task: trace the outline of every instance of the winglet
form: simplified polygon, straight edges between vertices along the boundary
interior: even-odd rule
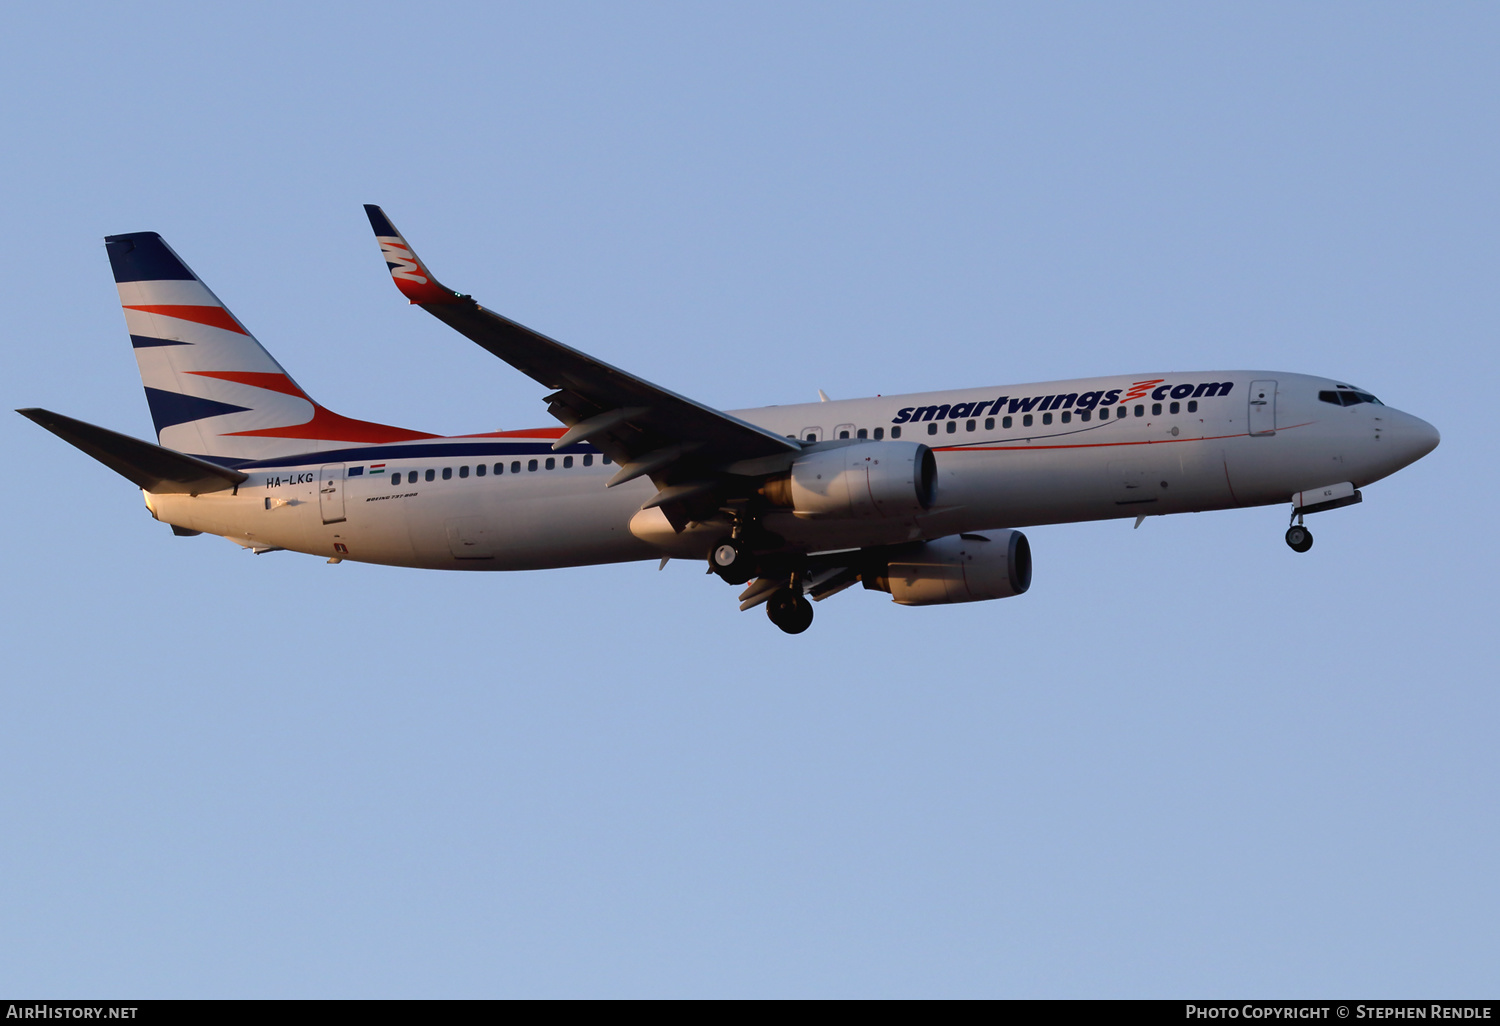
[[[436,280],[400,234],[378,205],[366,204],[365,209],[395,284],[411,303],[418,305],[459,303],[468,298],[445,287]]]

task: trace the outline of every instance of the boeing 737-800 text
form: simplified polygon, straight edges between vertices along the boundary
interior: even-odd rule
[[[19,411],[140,486],[150,513],[180,535],[215,534],[259,553],[287,549],[344,560],[436,569],[514,570],[676,557],[702,559],[726,582],[743,586],[741,609],[764,603],[778,628],[796,634],[812,623],[812,604],[857,583],[911,606],[1003,598],[1027,591],[1033,570],[1023,526],[1291,503],[1287,544],[1303,553],[1313,544],[1303,516],[1361,501],[1361,489],[1422,457],[1439,443],[1436,429],[1345,382],[1269,370],[1152,373],[729,411],[712,409],[538,334],[439,284],[378,207],[365,208],[396,285],[406,298],[548,388],[547,409],[562,427],[445,437],[339,416],[313,401],[155,232],[111,236],[105,241],[160,444],[150,443],[37,408]]]

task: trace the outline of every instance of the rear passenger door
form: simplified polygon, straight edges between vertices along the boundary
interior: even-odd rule
[[[339,463],[322,466],[319,473],[319,506],[324,524],[338,523],[346,519],[345,513],[344,490],[345,464]]]

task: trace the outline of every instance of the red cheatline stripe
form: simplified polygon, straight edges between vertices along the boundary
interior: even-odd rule
[[[1043,449],[1066,449],[1114,447],[1212,441],[1251,436],[1247,432],[1227,435],[1155,439],[1115,442],[1031,445],[961,445],[932,447],[934,452],[1021,451],[1031,451]],[[1317,422],[1306,422],[1277,428],[1277,433],[1307,426]]]
[[[126,305],[125,309],[150,313],[189,321],[248,335],[227,310],[219,306],[169,305]]]
[[[464,438],[496,438],[507,437],[530,438],[560,438],[567,429],[562,427],[554,428],[537,428],[533,429],[500,431],[477,433],[445,437]]]

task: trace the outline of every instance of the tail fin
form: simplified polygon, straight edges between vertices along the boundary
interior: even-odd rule
[[[159,442],[167,448],[230,463],[344,447],[434,437],[428,434],[346,418],[325,409],[310,398],[205,285],[154,231],[106,237],[106,245]]]

